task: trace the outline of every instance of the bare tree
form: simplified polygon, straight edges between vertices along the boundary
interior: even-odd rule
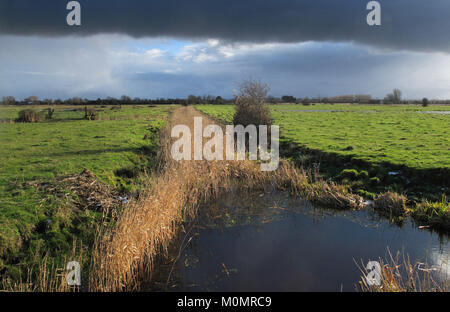
[[[187,99],[187,103],[190,104],[197,104],[197,97],[194,95],[189,95]]]
[[[267,84],[263,84],[259,81],[248,79],[239,84],[239,92],[235,96],[235,102],[236,110],[233,121],[234,125],[241,125],[245,126],[253,124],[254,126],[265,125],[271,126],[272,120],[269,109],[265,102],[269,88]]]
[[[5,105],[14,105],[16,101],[14,97],[12,96],[6,96],[2,97],[2,104]]]
[[[399,104],[401,102],[402,98],[402,94],[401,90],[397,89],[394,89],[393,92],[394,103],[397,104]]]
[[[36,96],[30,96],[26,98],[25,97],[25,101],[32,104],[36,104],[39,100],[40,99]]]
[[[384,101],[385,103],[400,104],[402,99],[402,94],[401,90],[397,89],[394,89],[392,93],[390,93],[385,97]]]
[[[131,97],[124,95],[122,95],[120,99],[121,103],[123,104],[127,104],[131,102],[131,100],[132,102]]]

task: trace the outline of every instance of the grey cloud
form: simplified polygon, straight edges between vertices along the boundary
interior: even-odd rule
[[[366,23],[367,7],[368,0],[188,0],[178,1],[174,0],[154,1],[130,0],[126,1],[112,0],[80,0],[82,7],[82,27],[68,27],[65,21],[67,13],[66,7],[67,1],[41,0],[3,0],[0,4],[0,33],[16,35],[64,36],[71,35],[90,35],[102,33],[119,33],[137,37],[171,37],[193,39],[215,38],[235,42],[257,42],[350,41],[383,48],[405,50],[450,52],[450,41],[447,36],[450,31],[450,0],[380,0],[382,8],[382,27],[369,27]]]
[[[40,97],[65,98],[75,96],[93,98],[126,94],[141,97],[184,97],[190,94],[210,94],[231,97],[237,82],[249,77],[260,79],[269,83],[272,95],[279,96],[287,94],[298,96],[331,96],[340,94],[369,93],[377,97],[382,97],[396,87],[400,88],[408,98],[449,98],[450,76],[447,69],[450,65],[450,55],[437,53],[395,52],[381,53],[360,45],[344,43],[303,43],[264,45],[212,45],[207,42],[189,43],[187,51],[181,50],[176,53],[166,52],[159,56],[149,55],[145,49],[137,51],[129,45],[131,39],[125,36],[104,35],[84,38],[47,38],[4,36],[0,37],[0,45],[9,49],[0,49],[0,95],[11,95],[21,98],[34,94]],[[164,40],[136,40],[137,45],[165,50]],[[228,47],[232,57],[226,57],[223,53],[223,47]],[[180,60],[180,55],[190,58]],[[199,58],[206,53],[207,58]]]

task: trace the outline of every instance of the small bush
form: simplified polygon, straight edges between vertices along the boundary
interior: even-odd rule
[[[29,123],[39,122],[43,121],[43,116],[34,110],[32,109],[27,109],[19,111],[19,117],[15,120],[18,122],[31,122]]]
[[[99,115],[97,111],[95,109],[91,108],[87,109],[89,108],[85,107],[85,119],[90,120],[97,120],[99,119]]]

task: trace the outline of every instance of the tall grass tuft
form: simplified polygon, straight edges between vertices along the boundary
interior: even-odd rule
[[[386,215],[396,217],[402,216],[406,210],[406,197],[397,193],[389,191],[379,195],[375,198],[374,203],[374,209]]]
[[[412,263],[408,257],[398,251],[394,257],[388,249],[388,255],[385,260],[381,258],[378,261],[381,267],[381,285],[369,285],[365,277],[368,273],[366,269],[360,269],[363,274],[361,280],[357,286],[357,290],[365,292],[449,292],[449,288],[447,266],[444,262],[440,268],[429,267],[426,263],[417,262]]]
[[[433,228],[438,228],[450,233],[450,203],[444,194],[440,202],[429,202],[425,200],[417,204],[414,209],[410,209],[409,211],[414,219],[420,223],[429,226]]]

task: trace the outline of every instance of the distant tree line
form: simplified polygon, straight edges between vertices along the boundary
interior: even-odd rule
[[[57,99],[40,99],[36,96],[30,96],[21,101],[17,100],[12,96],[3,96],[0,104],[7,105],[128,105],[151,104],[155,105],[170,104],[192,105],[199,104],[215,104],[217,105],[234,103],[234,99],[225,99],[220,96],[206,95],[200,96],[190,95],[186,98],[158,98],[154,99],[131,97],[124,95],[119,98],[109,97],[103,98],[99,98],[95,100],[77,97],[70,98],[65,100]],[[292,95],[284,95],[280,97],[266,96],[266,102],[270,104],[277,104],[288,103],[308,105],[315,103],[333,104],[338,103],[371,104],[414,104],[426,106],[433,104],[449,104],[450,100],[434,100],[425,98],[414,100],[404,100],[400,89],[395,89],[383,99],[374,99],[371,95],[363,94],[332,96],[334,97],[321,97],[319,96],[311,98],[307,97],[296,97]]]
[[[280,98],[278,98],[271,96],[268,97],[268,102],[273,104],[286,103],[292,103],[308,105],[312,103],[364,103],[368,104],[373,103],[381,103],[381,101],[372,99],[371,95],[361,95],[358,94],[354,95],[343,95],[331,97],[321,97],[319,96],[314,98],[304,97],[305,98],[299,97],[297,98],[291,95],[285,95]]]
[[[36,96],[30,96],[21,101],[16,99],[12,96],[6,96],[2,97],[1,104],[6,105],[127,105],[150,104],[158,105],[167,104],[226,104],[233,103],[233,99],[225,99],[220,96],[205,95],[201,96],[190,95],[186,98],[156,98],[156,99],[140,98],[136,97],[134,98],[124,95],[119,98],[109,97],[103,98],[99,98],[95,100],[77,97],[75,97],[63,100],[59,99],[40,99]]]

